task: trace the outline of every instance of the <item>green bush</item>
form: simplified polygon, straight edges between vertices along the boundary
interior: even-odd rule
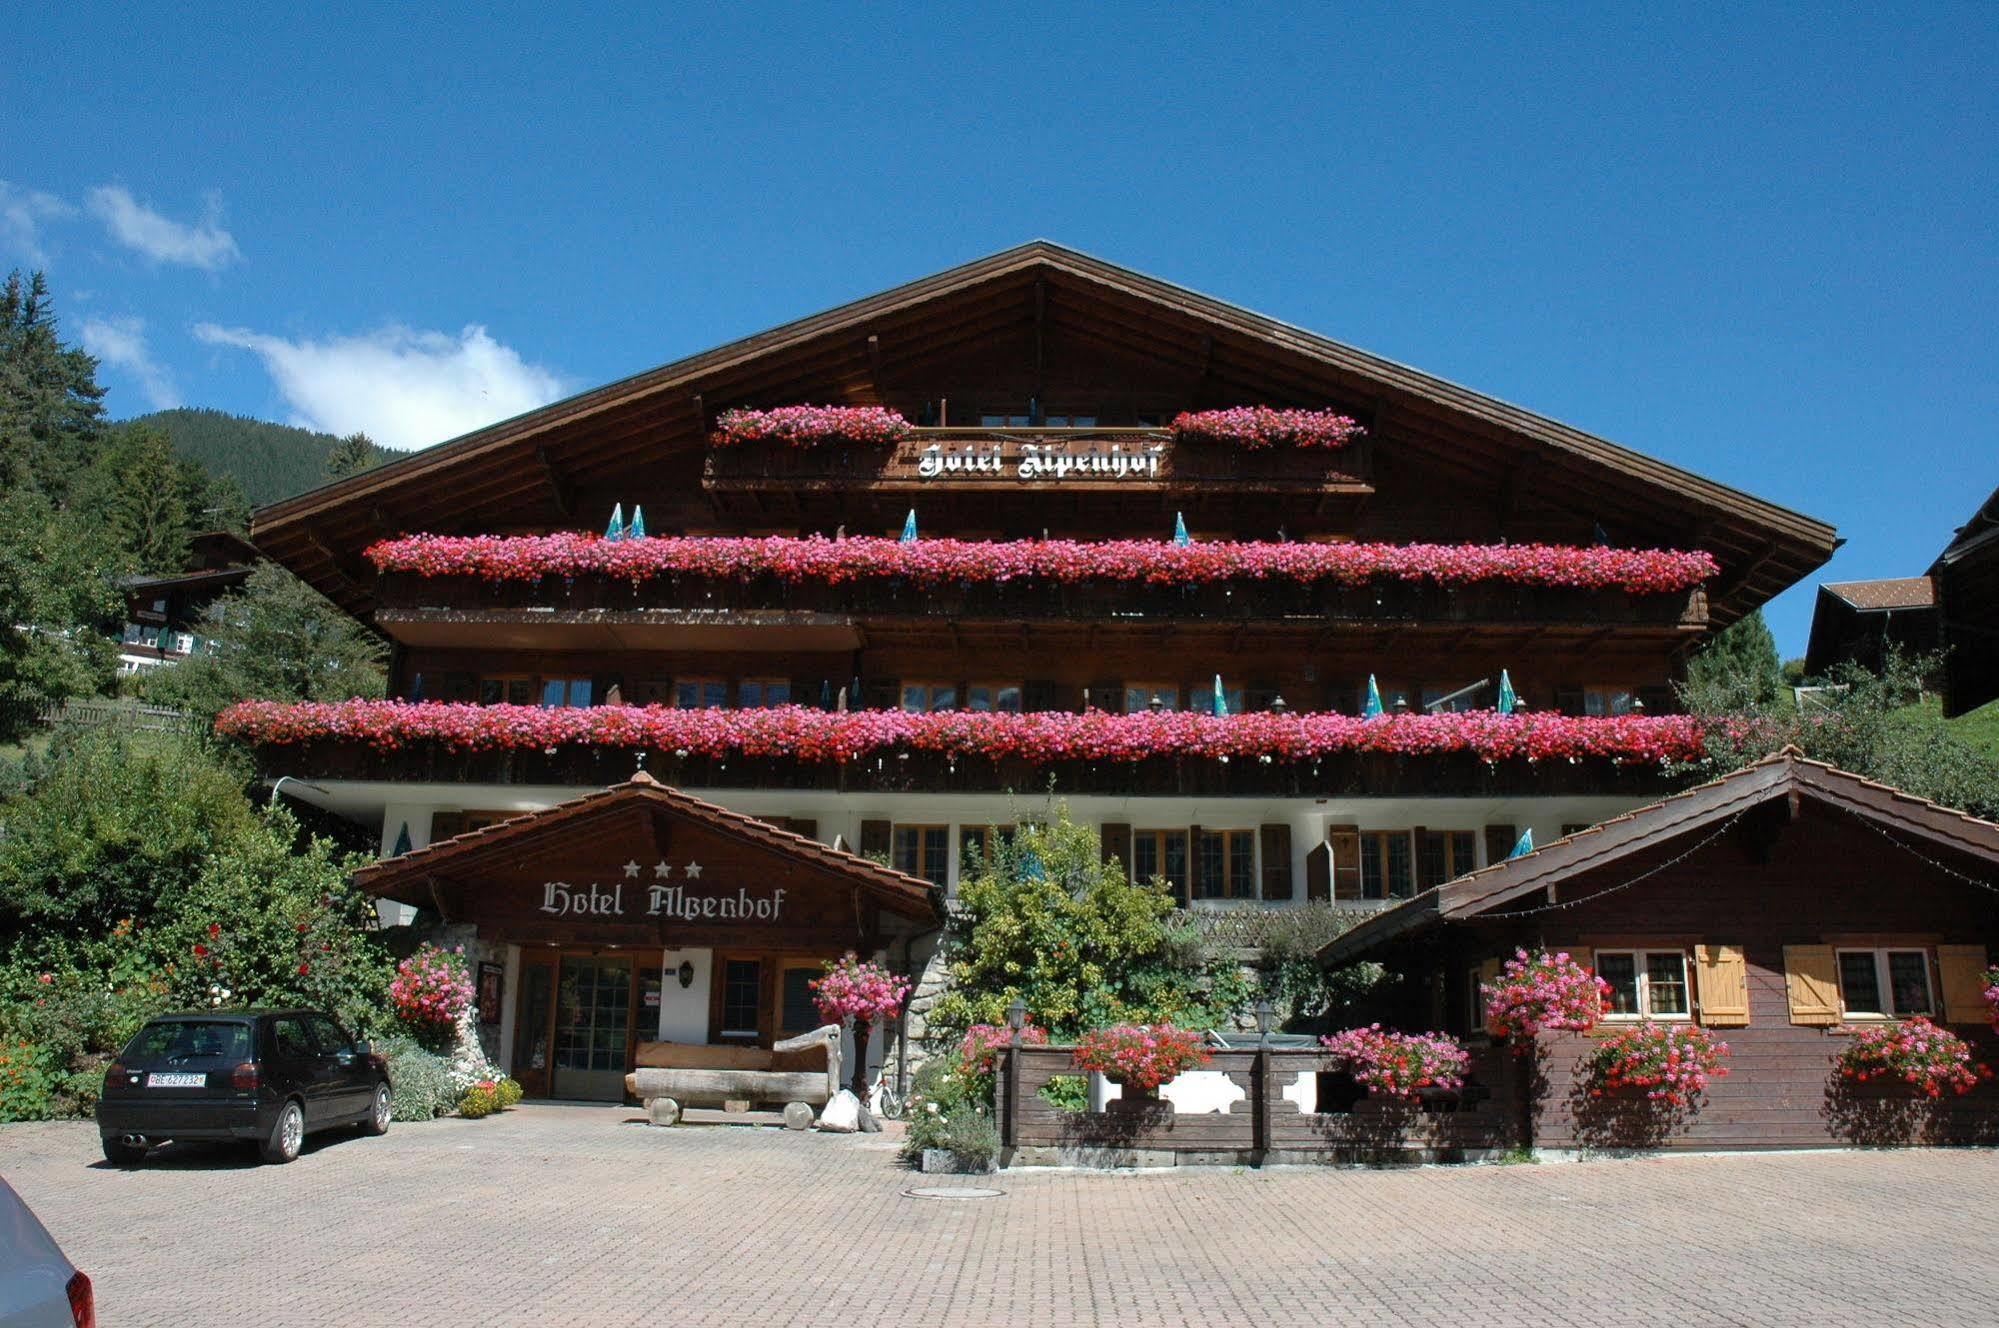
[[[468,1119],[482,1118],[501,1109],[501,1102],[497,1084],[481,1082],[466,1089],[457,1102],[457,1111],[459,1115]]]
[[[498,1081],[497,1089],[500,1109],[510,1108],[522,1101],[523,1091],[521,1084],[507,1076]]]
[[[47,1119],[55,1114],[53,1102],[55,1091],[54,1077],[49,1073],[42,1050],[24,1040],[0,1045],[0,1121],[27,1121]]]
[[[1049,1079],[1039,1091],[1038,1095],[1043,1101],[1061,1111],[1075,1113],[1086,1111],[1088,1107],[1088,1079],[1081,1075],[1058,1075]]]
[[[395,1121],[428,1121],[448,1112],[457,1105],[458,1096],[452,1088],[449,1059],[428,1050],[406,1036],[396,1036],[377,1044],[376,1050],[387,1059],[393,1096],[392,1116]]]

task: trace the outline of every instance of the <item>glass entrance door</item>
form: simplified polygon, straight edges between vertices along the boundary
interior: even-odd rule
[[[633,986],[633,962],[629,956],[564,955],[560,962],[551,1097],[616,1102],[623,1099]]]

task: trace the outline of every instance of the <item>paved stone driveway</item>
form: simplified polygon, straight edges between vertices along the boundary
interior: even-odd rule
[[[894,1166],[892,1141],[726,1126],[649,1129],[621,1108],[529,1106],[486,1120],[396,1126],[385,1139],[327,1138],[290,1167],[263,1168],[212,1155],[159,1160],[135,1173],[101,1167],[90,1125],[0,1126],[0,1168],[98,1284],[103,1324],[761,1324],[1525,1324],[1546,1325],[1999,1324],[1999,1230],[1988,1216],[1999,1177],[1999,1152],[1834,1153],[1402,1171],[1210,1170],[1121,1174],[1021,1171],[1001,1174],[1002,1199],[942,1202],[899,1197],[920,1179]]]

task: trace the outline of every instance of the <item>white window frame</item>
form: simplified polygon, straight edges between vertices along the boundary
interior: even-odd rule
[[[1931,969],[1931,952],[1924,947],[1908,945],[1881,946],[1835,946],[1835,975],[1838,980],[1842,1018],[1853,1020],[1899,1021],[1920,1016],[1934,1018],[1938,1013],[1936,984]],[[1890,956],[1897,954],[1913,954],[1920,958],[1925,987],[1926,1009],[1906,1012],[1897,1010],[1857,1011],[1848,1009],[1843,978],[1843,958],[1849,954],[1867,954],[1873,959],[1877,989],[1883,1004],[1893,1005],[1894,991],[1891,979]]]
[[[1594,957],[1597,970],[1600,975],[1603,956],[1609,955],[1630,955],[1633,959],[1637,1010],[1632,1013],[1605,1013],[1602,1017],[1605,1022],[1636,1023],[1651,1021],[1675,1023],[1692,1021],[1694,998],[1692,971],[1685,949],[1664,948],[1605,947],[1596,949]],[[1684,1007],[1679,1011],[1655,1013],[1651,1010],[1651,982],[1649,974],[1649,958],[1660,955],[1672,956],[1680,963]]]

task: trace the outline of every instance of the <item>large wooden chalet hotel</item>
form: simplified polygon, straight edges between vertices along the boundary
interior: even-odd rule
[[[531,1094],[614,1097],[640,1039],[768,1044],[817,1023],[805,984],[822,960],[856,948],[920,972],[963,864],[1054,794],[1138,875],[1162,878],[1192,909],[1397,900],[1667,793],[1664,763],[1696,743],[1673,690],[1691,650],[1827,560],[1836,538],[1828,525],[1420,371],[1049,243],[1034,242],[619,381],[262,510],[253,542],[394,642],[390,701],[236,707],[222,725],[253,742],[287,794],[378,829],[384,861],[362,873],[365,887],[467,937],[489,968],[488,1037]]]

